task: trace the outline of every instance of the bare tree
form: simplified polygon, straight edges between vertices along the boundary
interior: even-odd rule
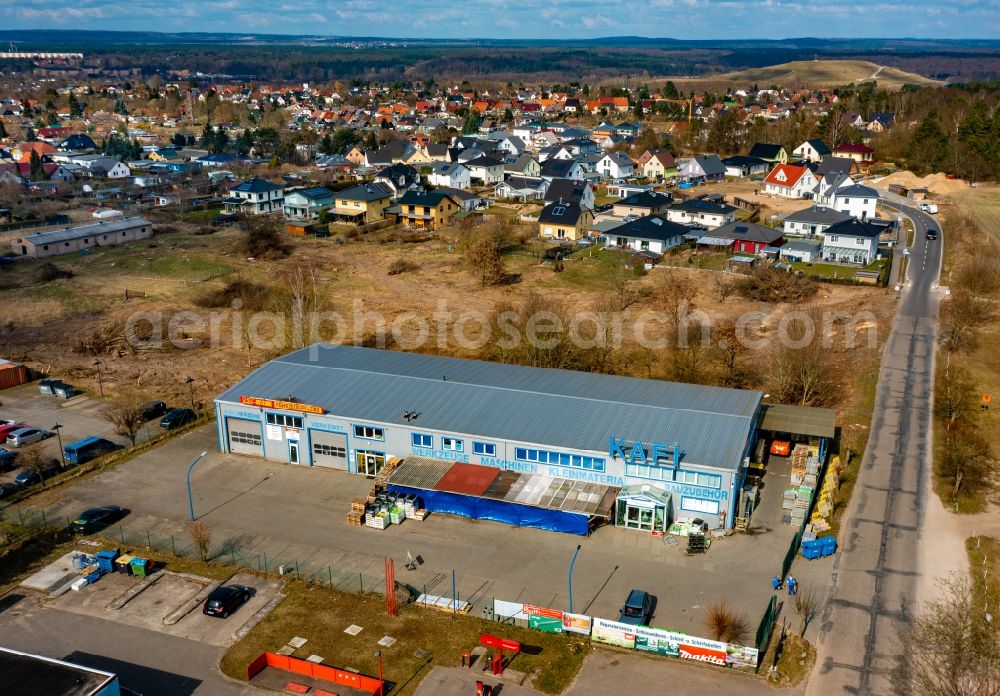
[[[717,273],[714,278],[714,288],[716,293],[716,297],[719,303],[723,303],[734,293],[737,288],[735,283],[723,273]]]
[[[142,395],[134,391],[127,391],[114,398],[104,409],[103,418],[113,425],[117,434],[128,439],[133,448],[135,445],[138,433],[144,423],[143,416],[143,406],[146,400]]]
[[[482,286],[496,285],[506,277],[506,271],[501,252],[501,246],[497,240],[486,234],[480,234],[470,242],[465,253],[465,259],[471,270],[478,278]]]
[[[959,495],[963,490],[976,489],[988,483],[996,463],[992,460],[990,442],[974,427],[967,425],[963,427],[955,427],[947,432],[944,449],[938,465],[940,475],[951,481],[953,500],[957,500]]]
[[[796,614],[800,620],[800,636],[804,636],[810,622],[817,616],[820,609],[820,599],[819,595],[814,587],[809,585],[803,586],[800,585],[794,597],[794,609]]]
[[[616,306],[617,311],[623,311],[633,304],[641,300],[644,294],[641,289],[636,286],[636,281],[639,276],[636,266],[625,263],[618,263],[617,259],[608,270],[607,277]]]
[[[722,371],[722,377],[721,381],[724,386],[737,387],[744,386],[749,380],[749,371],[746,365],[746,355],[750,352],[734,320],[726,319],[716,324],[713,328],[712,354]]]
[[[705,619],[705,627],[715,640],[726,642],[738,642],[748,633],[748,624],[745,616],[736,612],[724,599],[716,602],[709,607]]]
[[[692,310],[697,292],[696,286],[688,281],[679,274],[673,272],[663,273],[660,281],[653,291],[656,303],[665,316],[668,324],[672,330],[676,331],[681,317]]]
[[[945,368],[941,377],[937,382],[934,407],[937,416],[944,421],[947,430],[953,430],[959,422],[966,421],[976,409],[976,398],[977,392],[976,385],[968,371],[961,367],[952,365],[951,356],[947,354]]]
[[[212,535],[211,529],[207,523],[199,520],[191,523],[186,530],[187,535],[194,543],[198,551],[202,561],[207,560],[208,552],[211,542]]]
[[[53,459],[45,454],[43,450],[43,445],[40,441],[21,448],[18,452],[17,463],[23,469],[37,473],[40,479],[44,482],[48,475],[52,475],[57,467],[53,467]]]
[[[910,631],[899,639],[904,651],[894,671],[892,683],[895,694],[909,696],[996,696],[1000,691],[1000,645],[997,638],[997,630],[986,614],[985,597],[975,586],[969,576],[953,576],[942,582],[938,596],[916,620]]]

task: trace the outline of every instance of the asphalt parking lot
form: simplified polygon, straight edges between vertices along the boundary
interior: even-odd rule
[[[195,576],[158,571],[160,577],[119,609],[112,609],[109,605],[143,580],[119,573],[110,573],[79,591],[71,591],[47,602],[51,607],[62,611],[82,614],[219,647],[228,647],[235,642],[233,636],[256,612],[264,607],[280,590],[280,582],[241,572],[225,583],[249,586],[253,592],[251,598],[226,619],[207,616],[202,613],[202,602],[198,603],[176,623],[171,624],[164,622],[174,613],[186,606],[201,592],[211,585],[213,581]]]
[[[655,625],[697,634],[703,633],[706,609],[721,598],[745,613],[754,628],[772,594],[770,580],[778,571],[795,529],[781,523],[781,493],[788,482],[787,471],[769,471],[762,501],[754,517],[753,532],[715,541],[707,553],[689,557],[680,549],[646,533],[611,527],[601,528],[588,538],[434,514],[423,522],[409,521],[383,531],[347,525],[344,520],[352,499],[370,489],[371,481],[348,473],[281,464],[244,456],[218,454],[214,425],[208,425],[169,441],[123,465],[60,491],[61,500],[51,513],[69,515],[91,505],[119,504],[133,511],[122,523],[129,538],[185,539],[188,511],[184,473],[201,451],[209,452],[192,474],[192,498],[197,516],[212,529],[215,553],[235,553],[259,564],[262,557],[272,573],[277,563],[292,564],[321,582],[330,576],[340,588],[356,592],[362,582],[367,590],[381,586],[384,557],[396,559],[397,579],[433,594],[450,596],[452,569],[456,574],[459,599],[470,601],[476,614],[491,606],[493,597],[564,609],[569,609],[568,568],[577,544],[582,545],[573,576],[573,610],[614,619],[628,591],[642,588],[659,597]],[[808,562],[800,558],[793,570],[802,586],[827,587],[833,558]],[[402,569],[408,551],[425,563],[413,572]]]

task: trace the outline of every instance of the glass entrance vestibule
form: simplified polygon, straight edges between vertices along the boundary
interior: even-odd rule
[[[615,524],[617,526],[644,531],[665,533],[672,522],[672,499],[670,495],[649,486],[623,488],[616,499]]]

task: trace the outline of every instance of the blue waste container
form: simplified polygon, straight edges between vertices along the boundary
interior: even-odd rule
[[[831,537],[826,537],[820,540],[822,543],[822,552],[823,556],[827,556],[835,554],[837,549],[837,541],[835,536],[829,536]]]
[[[120,554],[118,549],[113,549],[109,550],[100,551],[96,554],[98,567],[103,572],[114,572],[114,561]]]

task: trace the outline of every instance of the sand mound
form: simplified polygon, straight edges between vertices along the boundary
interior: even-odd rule
[[[923,177],[919,177],[908,171],[900,171],[882,178],[878,182],[881,187],[885,187],[891,184],[898,184],[908,188],[925,188],[934,193],[942,194],[953,193],[967,188],[968,184],[962,179],[950,179],[943,173],[936,173]]]

